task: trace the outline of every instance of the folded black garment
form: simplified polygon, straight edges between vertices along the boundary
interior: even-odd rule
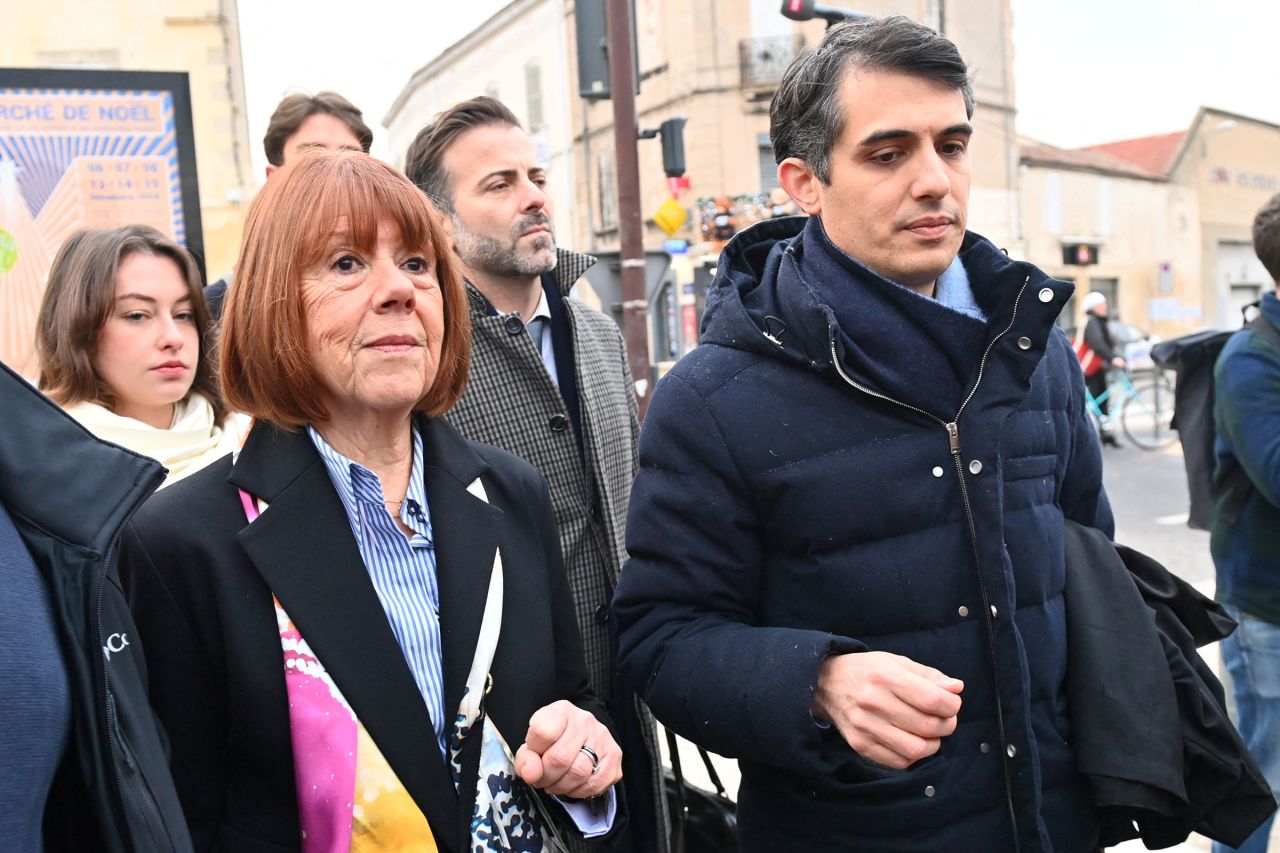
[[[1100,531],[1068,522],[1066,540],[1068,664],[1068,696],[1077,769],[1088,778],[1102,819],[1102,847],[1139,837],[1151,850],[1182,843],[1194,831],[1236,847],[1277,808],[1269,787],[1227,715],[1223,687],[1196,649],[1229,635],[1236,625],[1221,607],[1149,557],[1113,543]]]

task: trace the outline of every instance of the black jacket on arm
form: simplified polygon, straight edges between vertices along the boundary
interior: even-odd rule
[[[345,511],[321,458],[304,430],[289,432],[255,424],[234,464],[227,458],[170,487],[148,502],[126,530],[121,566],[138,625],[167,641],[147,648],[155,707],[171,733],[175,779],[198,851],[277,853],[301,848],[283,656],[272,595],[277,597],[429,823],[441,850],[463,853],[475,791],[477,750],[464,765],[462,796],[456,791],[428,711],[363,563]],[[501,635],[492,667],[486,710],[514,751],[523,740],[533,711],[558,699],[569,699],[608,723],[600,703],[590,691],[545,481],[530,465],[501,450],[464,440],[445,421],[420,417],[427,497],[437,556],[445,707],[456,710],[473,659],[496,549],[501,547],[505,588]],[[270,504],[255,522],[247,522],[238,487]],[[467,490],[477,477],[483,483],[488,503]],[[624,823],[622,799],[614,830]]]
[[[1102,847],[1139,837],[1153,850],[1182,843],[1193,831],[1237,847],[1277,808],[1271,790],[1226,713],[1222,687],[1196,649],[1227,637],[1236,626],[1222,608],[1142,553],[1112,543],[1101,531],[1067,522],[1067,620],[1069,651],[1069,699],[1076,737],[1076,766],[1088,777],[1103,820]]]
[[[50,853],[96,851],[116,853],[165,853],[190,850],[191,845],[167,763],[164,735],[148,703],[144,647],[121,590],[116,568],[120,528],[146,497],[163,482],[164,469],[157,462],[99,440],[4,365],[0,366],[0,498],[49,588],[53,612],[70,683],[72,718],[67,750],[45,810],[46,848]],[[147,636],[146,644],[164,645],[164,636]]]

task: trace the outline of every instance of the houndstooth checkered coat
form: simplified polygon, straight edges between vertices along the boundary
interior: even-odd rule
[[[468,389],[445,417],[467,438],[495,445],[521,456],[540,470],[548,482],[592,689],[612,705],[613,665],[607,620],[611,598],[625,554],[624,533],[630,491],[637,463],[638,424],[634,388],[620,331],[612,319],[567,296],[575,281],[597,260],[590,256],[559,249],[554,277],[560,289],[571,331],[585,453],[580,454],[572,420],[565,429],[566,405],[523,325],[506,324],[507,317],[487,314],[485,298],[468,283],[472,332],[472,357]],[[654,770],[655,802],[664,810],[655,728],[647,709],[639,705]],[[666,850],[666,827],[659,832]]]

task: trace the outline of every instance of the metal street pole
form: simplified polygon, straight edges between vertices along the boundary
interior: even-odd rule
[[[635,84],[630,15],[631,0],[606,0],[608,51],[615,137],[615,156],[620,245],[620,263],[624,337],[629,365],[634,379],[639,415],[643,419],[652,389],[652,383],[648,349],[648,324],[643,229],[638,162],[638,129],[635,105]]]

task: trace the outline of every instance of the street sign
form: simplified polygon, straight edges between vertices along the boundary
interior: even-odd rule
[[[1185,305],[1177,298],[1153,298],[1148,300],[1148,318],[1153,322],[1187,320],[1196,320],[1202,316],[1202,309],[1196,305]]]
[[[618,251],[599,251],[592,253],[599,261],[588,269],[584,276],[601,303],[601,310],[613,317],[621,327],[623,294],[621,283],[621,263]],[[671,266],[671,257],[666,251],[646,250],[644,254],[645,301],[652,302]]]
[[[672,236],[681,229],[688,220],[688,212],[674,197],[668,196],[659,207],[652,217],[655,224],[668,236]]]

